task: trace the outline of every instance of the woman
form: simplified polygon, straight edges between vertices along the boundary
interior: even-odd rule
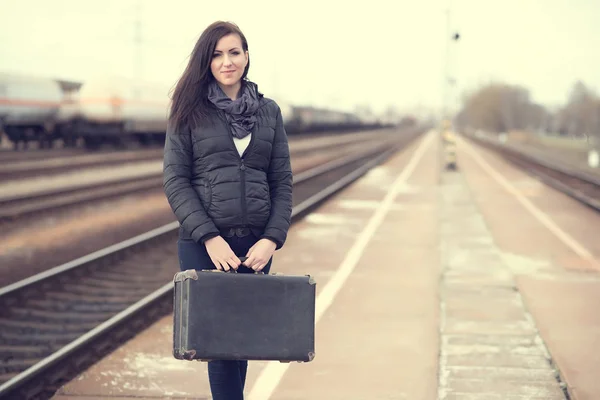
[[[292,175],[287,138],[279,106],[259,92],[256,84],[247,79],[250,62],[246,38],[235,24],[216,21],[204,31],[196,44],[187,67],[174,90],[164,151],[164,189],[170,205],[180,224],[178,247],[180,270],[216,268],[220,270],[247,273],[258,271],[269,273],[273,253],[284,245],[290,224],[292,207]],[[207,366],[213,399],[242,399],[248,361],[210,361]],[[248,257],[244,264],[239,261],[242,256]]]

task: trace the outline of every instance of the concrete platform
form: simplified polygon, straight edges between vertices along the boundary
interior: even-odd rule
[[[449,174],[443,177],[440,203],[442,264],[442,272],[440,284],[441,336],[439,399],[522,399],[559,400],[564,398],[537,332],[536,327],[524,305],[520,293],[516,291],[514,274],[502,260],[501,254],[473,200],[469,188],[461,174]]]
[[[471,190],[472,195],[499,250],[500,256],[515,277],[514,290],[519,292],[550,358],[548,362],[557,367],[559,377],[573,400],[594,400],[600,398],[600,383],[598,369],[600,362],[600,313],[597,306],[600,302],[600,241],[597,236],[600,229],[600,215],[571,198],[544,185],[489,151],[462,141],[459,146],[461,150],[459,163]]]
[[[533,277],[523,277],[518,280],[519,290],[524,293],[526,302],[534,317],[540,333],[552,355],[553,361],[559,368],[563,378],[568,384],[573,399],[584,400],[600,399],[600,313],[598,309],[600,302],[600,280],[592,281],[573,280],[571,281],[559,280],[537,279]]]
[[[308,364],[250,363],[245,397],[252,400],[285,399],[392,399],[429,400],[536,399],[553,400],[566,398],[560,383],[570,386],[571,395],[578,400],[600,398],[600,390],[592,377],[598,364],[600,324],[596,311],[598,274],[593,266],[598,257],[596,248],[585,242],[585,224],[592,223],[598,231],[600,222],[553,190],[539,186],[495,156],[484,152],[485,168],[474,153],[476,148],[460,140],[458,144],[458,171],[442,171],[439,142],[430,134],[380,167],[375,169],[291,229],[286,246],[276,254],[273,271],[313,275],[317,281],[316,359]],[[60,389],[54,399],[211,398],[205,363],[176,361],[171,354],[172,318],[167,316]],[[574,214],[570,218],[559,211],[556,225],[591,255],[584,257],[537,218],[511,191],[491,177],[488,166],[521,190],[531,190],[524,196],[550,216],[556,204],[568,205]]]

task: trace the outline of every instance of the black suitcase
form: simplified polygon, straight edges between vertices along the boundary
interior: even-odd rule
[[[174,279],[174,309],[173,354],[175,358],[185,360],[267,360],[285,362],[309,362],[315,357],[314,338],[316,283],[310,275],[292,276],[275,273],[270,274],[225,272],[217,270],[192,270],[176,273]]]

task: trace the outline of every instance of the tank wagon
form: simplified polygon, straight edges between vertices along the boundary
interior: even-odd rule
[[[106,145],[124,148],[152,145],[163,145],[170,100],[170,87],[146,82],[137,82],[127,78],[112,78],[104,77],[87,79],[83,82],[9,74],[0,74],[0,117],[1,127],[15,148],[27,147],[28,143],[37,142],[40,147],[52,147],[53,143],[61,142],[67,147],[82,145],[92,150]],[[295,105],[279,101],[288,134],[370,129],[385,126],[382,121],[352,113],[316,107]]]
[[[0,128],[17,149],[20,145],[26,148],[29,142],[36,142],[41,147],[50,147],[54,139],[60,138],[60,132],[56,128],[56,118],[62,105],[70,100],[72,93],[79,89],[81,83],[72,81],[25,75],[13,73],[0,73]]]
[[[124,78],[108,78],[86,81],[79,90],[75,101],[61,105],[60,109],[57,115],[57,124],[60,129],[60,137],[69,138],[71,142],[82,140],[86,147],[93,149],[107,144],[118,147],[129,147],[137,145],[163,144],[169,103],[168,92],[169,88],[155,84],[140,82],[131,82]]]

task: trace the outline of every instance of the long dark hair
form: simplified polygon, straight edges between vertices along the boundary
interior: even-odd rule
[[[169,123],[175,132],[185,126],[192,128],[201,124],[208,116],[211,105],[208,99],[208,85],[214,78],[211,71],[211,63],[214,51],[219,40],[229,34],[238,34],[241,39],[243,51],[248,51],[248,44],[244,35],[236,24],[230,22],[216,21],[206,28],[199,38],[191,54],[188,65],[174,88],[169,116]],[[249,58],[241,80],[246,79],[250,65]]]

